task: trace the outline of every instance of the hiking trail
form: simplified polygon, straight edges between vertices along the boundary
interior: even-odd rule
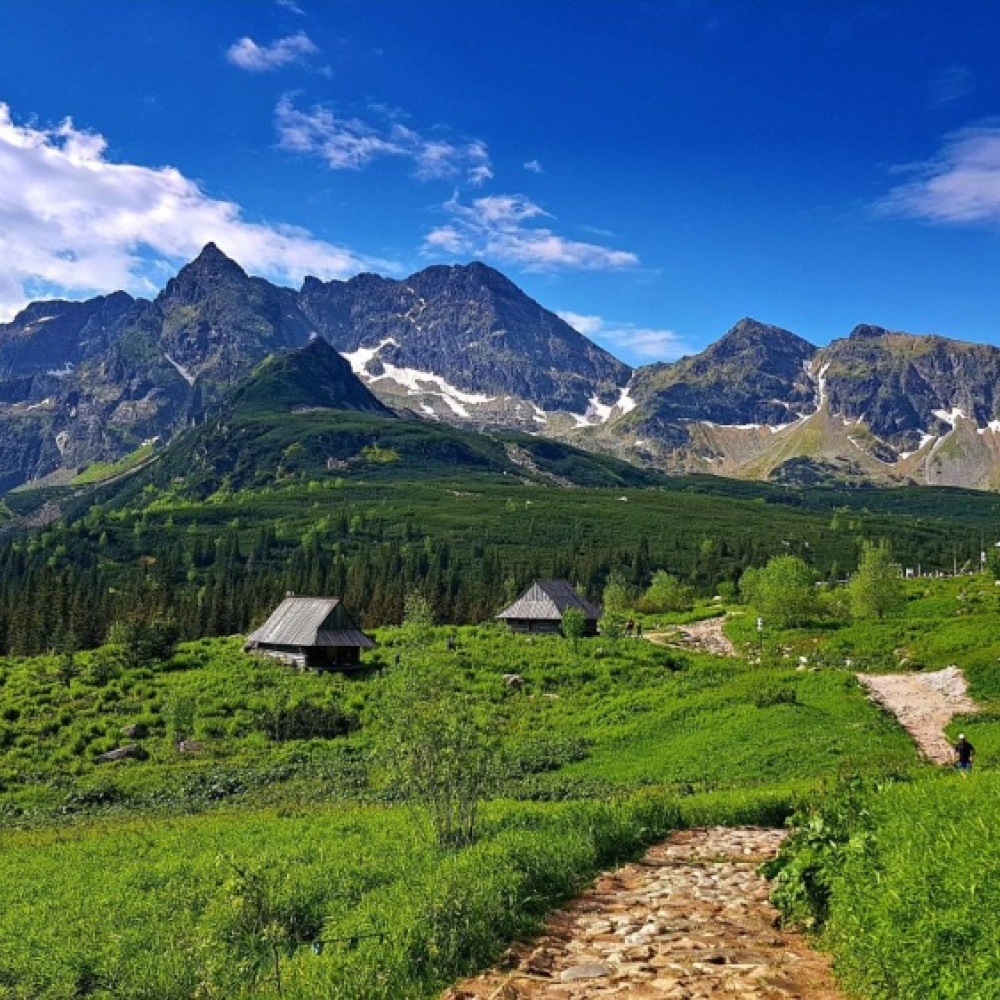
[[[551,912],[541,937],[512,947],[499,967],[457,984],[443,994],[442,1000],[595,1000],[611,997],[632,1000],[734,1000],[840,1000],[826,957],[810,949],[801,933],[777,928],[778,912],[768,903],[769,885],[758,873],[758,865],[776,852],[787,832],[770,828],[714,828],[680,831],[648,851],[644,858],[598,878],[591,888],[561,909]]]
[[[738,655],[733,643],[722,633],[726,616],[719,616],[688,624],[668,626],[662,629],[657,629],[647,632],[645,636],[649,641],[661,645],[671,645],[721,656],[732,657]]]
[[[868,690],[873,700],[894,715],[914,740],[919,750],[934,764],[949,765],[954,761],[954,752],[943,731],[955,714],[978,711],[978,706],[968,697],[965,678],[960,669],[953,665],[935,672],[904,674],[858,674],[858,679]]]

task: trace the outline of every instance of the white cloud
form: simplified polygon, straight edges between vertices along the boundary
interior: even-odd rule
[[[614,352],[621,351],[638,360],[673,360],[689,352],[677,333],[668,329],[655,329],[638,327],[632,324],[606,321],[600,316],[575,313],[570,311],[559,311],[558,315],[578,332],[600,343]]]
[[[306,111],[297,108],[290,95],[285,95],[278,103],[275,114],[280,144],[285,149],[319,156],[333,169],[361,170],[378,157],[395,157],[412,163],[415,176],[421,180],[453,180],[463,176],[471,185],[478,185],[493,177],[487,146],[479,140],[457,141],[437,137],[429,138],[397,121],[390,121],[382,128],[356,117],[344,117],[319,104]],[[383,109],[372,108],[383,114]]]
[[[550,215],[523,195],[493,195],[475,199],[469,204],[462,203],[456,194],[443,206],[451,221],[429,232],[424,241],[424,252],[431,254],[443,251],[453,255],[462,254],[487,258],[536,270],[567,268],[591,270],[613,269],[638,265],[638,256],[633,253],[569,239],[538,223]]]
[[[570,311],[557,311],[557,315],[581,334],[591,337],[600,332],[604,325],[604,321],[600,316],[580,314]]]
[[[300,227],[247,222],[238,204],[209,197],[199,186],[172,167],[153,168],[107,160],[105,138],[79,129],[68,119],[52,130],[14,123],[8,106],[0,103],[0,302],[0,318],[8,319],[33,296],[98,294],[121,288],[147,295],[176,264],[192,258],[210,240],[252,272],[281,281],[297,282],[307,273],[325,279],[346,277],[379,263],[318,239]]]
[[[301,61],[306,57],[318,52],[318,48],[303,31],[260,46],[249,37],[242,37],[227,50],[226,56],[231,63],[244,70],[252,72],[264,72],[280,68]]]
[[[304,10],[293,0],[275,0],[277,6],[284,8],[299,16],[306,16]]]
[[[525,170],[537,174],[541,174],[543,170],[542,166],[537,159],[533,159],[524,163],[523,166]]]
[[[914,217],[940,223],[984,223],[1000,224],[1000,123],[990,122],[966,128],[947,136],[941,150],[933,159],[920,164],[899,168],[899,172],[911,173],[915,178],[893,188],[877,207],[884,214]]]

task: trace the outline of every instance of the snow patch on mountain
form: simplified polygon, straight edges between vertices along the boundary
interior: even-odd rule
[[[631,396],[628,386],[620,389],[618,398],[615,402],[610,404],[602,403],[597,395],[591,396],[588,401],[588,406],[584,414],[572,413],[569,415],[575,420],[575,428],[579,428],[607,423],[613,416],[626,414],[635,408],[636,402]]]
[[[904,460],[909,458],[923,450],[929,443],[936,440],[937,436],[929,434],[925,431],[921,431],[921,439],[916,449],[911,452],[904,452],[900,453],[900,459]],[[1000,428],[1000,422],[998,422],[998,428]]]
[[[367,365],[385,346],[390,345],[398,346],[397,342],[393,337],[383,339],[376,347],[360,347],[355,351],[342,354],[356,374],[363,378],[369,377],[367,371]]]
[[[966,415],[962,409],[954,406],[950,411],[942,409],[932,411],[934,415],[944,422],[948,423],[954,427],[958,419],[965,419]]]
[[[168,354],[164,351],[164,357],[177,371],[185,380],[189,386],[193,386],[197,376],[192,375],[190,371],[176,361]]]

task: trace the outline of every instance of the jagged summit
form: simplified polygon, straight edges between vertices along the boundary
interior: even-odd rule
[[[463,397],[489,398],[510,417],[519,400],[528,402],[521,424],[530,427],[538,411],[564,410],[583,415],[597,398],[601,403],[612,403],[628,380],[631,370],[525,294],[503,275],[484,264],[475,262],[464,265],[434,265],[399,281],[365,273],[345,281],[306,281],[300,297],[301,310],[314,328],[344,354],[353,358],[363,378],[377,379],[382,390],[398,392],[403,403],[409,396],[415,408],[435,407],[434,393],[449,392],[457,407],[438,415],[455,416],[468,411]],[[435,377],[446,385],[433,389]],[[421,393],[421,383],[433,391]]]
[[[674,439],[688,435],[684,424],[693,420],[724,424],[782,424],[796,419],[803,409],[813,406],[815,391],[806,369],[817,348],[789,331],[745,318],[700,354],[637,371],[629,390],[639,409],[629,422],[670,434]]]
[[[706,368],[722,359],[741,357],[762,367],[768,367],[784,358],[790,358],[795,365],[810,357],[816,351],[816,347],[801,337],[785,329],[746,317],[739,321],[717,341],[696,357],[695,367]]]
[[[208,294],[211,286],[224,282],[243,282],[251,280],[244,269],[217,247],[216,243],[208,242],[195,259],[182,267],[174,279],[170,280],[160,297],[180,297],[195,299]]]
[[[217,270],[222,269],[234,271],[245,276],[246,272],[238,263],[219,248],[214,242],[210,241],[204,246],[200,252],[187,267],[205,270]]]
[[[850,332],[848,339],[853,340],[873,340],[878,339],[889,334],[890,331],[882,327],[870,324],[858,324]]]

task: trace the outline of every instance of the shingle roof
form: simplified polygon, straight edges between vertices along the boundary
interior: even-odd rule
[[[515,602],[495,617],[503,619],[561,620],[565,611],[572,607],[582,611],[586,619],[598,619],[601,614],[600,609],[579,595],[567,580],[547,580],[536,582]]]
[[[321,598],[287,597],[271,615],[263,625],[248,636],[247,644],[267,644],[312,647],[329,647],[358,646],[362,648],[373,648],[373,642],[357,628],[326,629],[322,627],[341,603],[339,597]],[[341,605],[341,613],[349,619]]]
[[[317,632],[317,640],[315,644],[322,647],[357,647],[365,649],[375,648],[375,643],[361,631],[356,629],[343,629],[339,630],[321,630]]]

